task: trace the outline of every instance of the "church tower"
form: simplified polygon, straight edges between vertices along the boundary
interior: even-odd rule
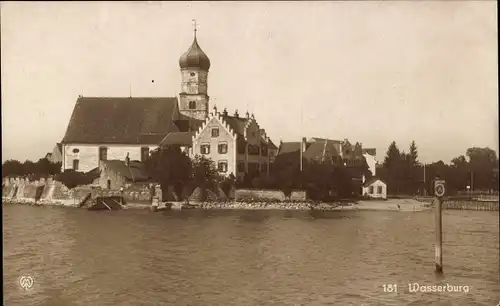
[[[207,93],[207,79],[210,66],[210,61],[207,55],[202,50],[197,42],[196,31],[196,24],[195,22],[194,35],[194,39],[191,46],[180,58],[179,63],[181,71],[181,92],[179,95],[179,109],[181,114],[190,118],[201,120],[203,120],[208,116],[209,104],[209,97]]]

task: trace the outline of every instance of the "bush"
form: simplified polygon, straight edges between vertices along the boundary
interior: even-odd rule
[[[81,172],[78,172],[71,169],[69,169],[64,172],[55,175],[54,179],[63,183],[67,188],[71,189],[77,186],[91,184],[95,178],[95,175]]]

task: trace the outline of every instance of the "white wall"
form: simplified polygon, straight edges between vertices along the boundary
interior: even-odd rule
[[[232,173],[236,176],[236,162],[235,158],[236,142],[235,138],[229,132],[226,128],[220,121],[218,117],[214,116],[209,121],[194,141],[192,154],[195,155],[199,154],[211,159],[214,161],[217,167],[219,161],[226,161],[228,166],[227,172],[220,174],[228,175]],[[219,143],[226,143],[228,147],[227,153],[219,155],[218,148]],[[201,154],[201,146],[205,144],[210,144],[210,154]],[[212,128],[219,128],[219,137],[212,137]]]
[[[99,165],[99,147],[108,147],[107,156],[107,160],[124,160],[128,152],[129,154],[130,160],[141,160],[141,147],[149,147],[150,152],[158,147],[158,145],[127,145],[105,144],[64,144],[62,148],[63,158],[62,171],[73,168],[73,159],[79,159],[79,167],[78,171],[86,172],[98,167]],[[78,153],[73,152],[74,149],[79,149]]]
[[[372,198],[381,198],[386,199],[387,197],[387,185],[383,182],[380,180],[376,180],[376,181],[371,184],[371,185],[367,187],[363,187],[363,195],[365,195]],[[383,188],[379,194],[378,189],[379,186]],[[373,187],[373,193],[370,193],[370,187]]]
[[[371,171],[372,175],[372,176],[376,176],[376,166],[377,162],[375,156],[373,156],[369,154],[366,153],[362,155],[365,157],[365,158],[370,171]]]

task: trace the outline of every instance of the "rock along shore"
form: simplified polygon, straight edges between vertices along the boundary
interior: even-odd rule
[[[337,203],[321,203],[299,202],[273,202],[269,203],[265,202],[238,202],[235,201],[231,202],[216,202],[196,203],[192,203],[191,207],[195,209],[202,209],[207,210],[211,209],[230,210],[318,210],[322,211],[335,210],[340,210],[348,207],[352,209],[355,204]]]

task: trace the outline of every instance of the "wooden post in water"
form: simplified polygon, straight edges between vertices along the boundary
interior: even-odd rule
[[[435,255],[435,269],[436,273],[443,273],[442,256],[442,198],[437,196],[435,210],[437,211],[435,212],[436,218],[436,234]]]
[[[435,255],[435,272],[441,274],[443,273],[442,252],[442,211],[443,197],[445,193],[445,181],[436,179],[434,185],[434,193],[436,197],[435,213],[436,221],[436,232]]]

